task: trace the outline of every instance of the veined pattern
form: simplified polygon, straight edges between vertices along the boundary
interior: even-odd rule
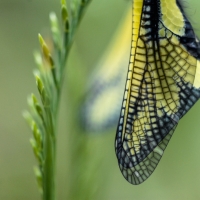
[[[200,97],[200,44],[194,33],[193,28],[183,12],[179,0],[133,0],[133,20],[132,43],[130,59],[127,78],[121,112],[116,135],[115,148],[119,166],[124,177],[132,184],[140,184],[150,176],[156,167],[161,158],[168,143],[179,121]]]

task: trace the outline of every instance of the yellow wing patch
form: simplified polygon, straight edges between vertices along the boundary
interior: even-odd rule
[[[161,0],[160,2],[161,6],[160,7],[161,9],[162,21],[165,27],[166,27],[170,30],[174,32],[172,33],[179,35],[179,36],[183,36],[185,32],[184,19],[182,12],[180,10],[177,5],[176,0]]]
[[[115,145],[119,166],[125,178],[132,184],[139,184],[148,178],[154,170],[162,156],[167,145],[179,121],[200,97],[200,66],[199,62],[200,56],[200,45],[194,33],[191,25],[185,16],[178,1],[174,0],[133,0],[133,29],[131,53],[126,85],[116,137],[116,141]]]

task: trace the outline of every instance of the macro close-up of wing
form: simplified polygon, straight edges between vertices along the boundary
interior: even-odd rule
[[[192,26],[186,17],[182,9],[180,1],[176,0],[133,0],[132,38],[130,59],[125,89],[115,142],[115,150],[121,172],[128,182],[135,185],[139,184],[146,180],[152,173],[160,160],[169,141],[179,121],[195,103],[200,98],[200,44],[194,33]]]

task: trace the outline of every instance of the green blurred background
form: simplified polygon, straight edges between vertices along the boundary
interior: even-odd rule
[[[82,138],[83,132],[78,122],[79,103],[85,90],[84,86],[93,68],[101,57],[114,34],[118,24],[131,4],[131,0],[93,0],[84,17],[77,32],[67,65],[65,81],[60,109],[58,142],[57,187],[58,199],[66,199],[71,190],[79,193],[80,184],[84,185],[85,190],[90,189],[82,177],[82,183],[79,182],[78,170],[89,175],[94,174],[93,186],[99,187],[99,194],[93,199],[118,200],[178,200],[200,200],[200,102],[197,103],[181,121],[159,165],[151,177],[141,185],[137,186],[130,185],[122,176],[118,166],[114,151],[115,128],[102,135],[94,136],[88,136],[88,149],[86,153],[87,159],[76,164],[76,159],[79,159],[79,153],[82,149],[77,150],[75,154],[70,153],[79,140],[75,137]],[[42,33],[47,39],[50,35],[49,22],[48,16],[50,11],[55,11],[59,17],[60,0],[49,1],[29,0],[0,0],[0,89],[1,93],[0,100],[0,200],[40,200],[33,171],[33,167],[36,163],[29,141],[32,134],[21,115],[22,111],[27,108],[26,97],[32,92],[37,93],[35,82],[32,72],[35,66],[32,54],[34,50],[39,48],[37,36],[38,32]],[[195,28],[196,33],[200,36],[200,25],[198,9],[200,5],[200,0],[191,0],[184,3],[187,13]],[[97,163],[102,163],[97,167],[90,168],[90,163]],[[87,199],[85,196],[79,199]],[[102,180],[98,179],[98,175]]]

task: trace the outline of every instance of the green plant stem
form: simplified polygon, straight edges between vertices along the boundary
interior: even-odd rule
[[[87,7],[92,0],[85,0],[87,1],[83,4],[85,5],[80,6],[78,12],[77,17],[76,17],[71,20],[71,24],[70,26],[71,28],[66,38],[66,34],[64,34],[63,50],[64,48],[65,50],[61,53],[60,60],[61,60],[60,65],[60,79],[57,85],[57,92],[58,100],[56,103],[56,108],[60,107],[59,106],[59,102],[61,90],[63,84],[64,78],[64,71],[67,60],[68,55],[73,42],[75,33],[78,26],[80,22]]]
[[[89,0],[84,3],[85,4],[78,7],[77,16],[72,17],[71,23],[70,26],[71,28],[68,34],[64,33],[63,50],[61,51],[61,55],[59,61],[59,65],[60,65],[57,70],[60,69],[60,70],[56,72],[60,74],[58,81],[54,80],[55,84],[56,88],[56,93],[54,97],[53,96],[54,99],[52,107],[54,109],[45,108],[46,120],[48,125],[47,126],[46,132],[44,140],[44,157],[45,159],[43,165],[43,199],[46,200],[54,200],[56,199],[55,190],[55,174],[56,152],[56,143],[57,121],[57,114],[59,106],[60,98],[61,94],[61,90],[64,78],[64,71],[69,51],[73,42],[74,37],[78,24],[79,24],[85,9],[91,0]],[[55,79],[55,74],[52,75],[54,75],[54,79]],[[54,70],[53,68],[54,72],[55,73],[55,68]]]
[[[43,184],[44,182],[43,189],[44,193],[43,195],[43,199],[46,200],[55,200],[55,170],[56,154],[55,149],[56,151],[55,144],[56,146],[55,135],[55,129],[53,121],[54,121],[52,118],[53,116],[48,106],[45,110],[46,116],[46,120],[48,124],[45,137],[44,140],[44,158],[45,158],[43,167],[44,179]]]
[[[61,84],[62,86],[63,77],[64,73],[63,73],[66,61],[67,61],[67,57],[69,53],[69,51],[73,42],[75,33],[78,26],[82,18],[85,11],[89,4],[92,0],[86,0],[84,4],[80,6],[77,12],[77,16],[73,17],[72,17],[70,25],[71,28],[69,32],[67,37],[64,36],[64,43],[63,43],[65,51],[64,51],[62,56],[61,59]]]
[[[44,167],[44,183],[45,183],[43,187],[44,187],[44,200],[54,200],[55,198],[55,148],[54,143],[52,139],[53,138],[48,136],[45,138],[44,151],[45,156]]]

